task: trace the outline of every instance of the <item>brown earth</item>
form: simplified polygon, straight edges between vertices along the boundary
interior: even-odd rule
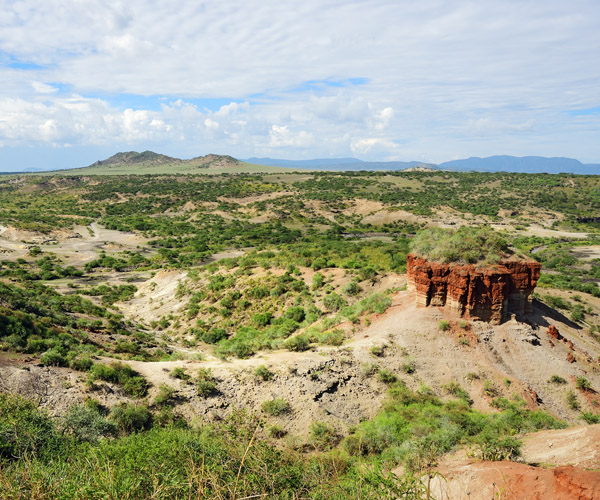
[[[436,470],[442,476],[435,476],[431,481],[433,497],[438,500],[451,499],[486,500],[490,499],[519,500],[590,500],[600,498],[600,425],[594,425],[536,432],[524,437],[519,462],[490,462],[474,460],[461,451],[445,457]]]
[[[484,267],[451,263],[428,262],[426,259],[410,253],[407,257],[407,276],[409,289],[415,290],[417,304],[421,306],[446,306],[461,317],[468,319],[481,320],[496,324],[506,321],[511,313],[519,315],[528,315],[532,313],[531,295],[539,278],[541,266],[538,262],[531,260],[504,260],[495,265]]]

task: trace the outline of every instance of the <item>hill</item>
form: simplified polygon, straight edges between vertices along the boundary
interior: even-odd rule
[[[445,162],[438,165],[441,170],[464,171],[499,172],[499,171],[521,173],[571,173],[585,175],[596,175],[600,174],[600,165],[596,164],[584,164],[573,158],[555,157],[551,158],[536,156],[517,157],[504,155],[483,158],[477,157],[473,157]]]
[[[181,159],[149,151],[138,152],[134,151],[120,152],[104,160],[99,160],[88,166],[73,169],[43,172],[50,175],[61,174],[111,175],[160,174],[184,174],[201,173],[205,174],[234,173],[276,172],[282,170],[274,167],[250,164],[236,159],[228,155],[209,154],[204,156],[199,156],[189,159]]]

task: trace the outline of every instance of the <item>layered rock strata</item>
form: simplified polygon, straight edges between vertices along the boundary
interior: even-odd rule
[[[410,253],[407,257],[407,268],[408,288],[416,291],[416,301],[418,306],[445,306],[466,319],[480,320],[498,324],[510,318],[511,314],[526,315],[532,313],[532,302],[531,295],[539,278],[541,266],[537,261],[528,260],[507,259],[495,265],[487,267],[449,263],[430,262],[423,258]]]

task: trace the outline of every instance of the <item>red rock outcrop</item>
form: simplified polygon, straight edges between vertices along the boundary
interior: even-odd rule
[[[411,253],[407,257],[407,268],[408,288],[416,292],[417,306],[445,306],[467,319],[481,320],[497,324],[509,319],[511,313],[519,315],[530,314],[532,310],[531,295],[539,278],[541,265],[537,261],[508,259],[490,267],[482,267],[470,265],[429,262],[425,259]]]

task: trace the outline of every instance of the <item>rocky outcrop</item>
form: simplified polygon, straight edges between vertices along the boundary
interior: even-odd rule
[[[482,320],[497,324],[509,319],[511,314],[526,315],[532,312],[531,296],[540,274],[540,264],[532,260],[507,259],[496,265],[486,267],[449,263],[430,262],[414,254],[408,254],[407,259],[407,269],[408,287],[416,292],[417,306],[444,306],[466,319]]]

